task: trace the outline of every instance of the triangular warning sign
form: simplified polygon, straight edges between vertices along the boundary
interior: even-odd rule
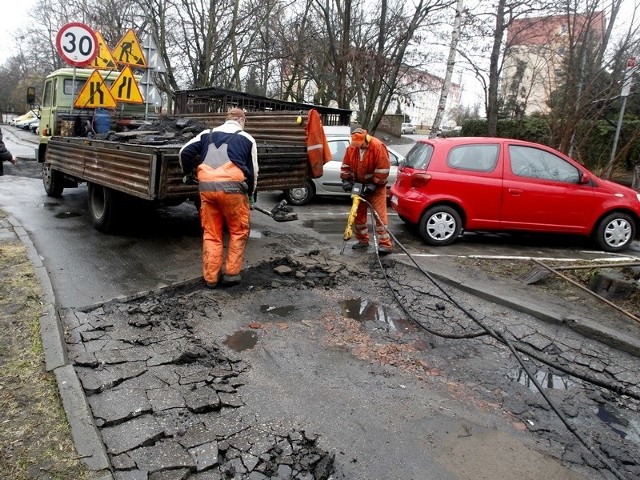
[[[126,66],[112,85],[110,91],[114,98],[119,102],[139,104],[143,103],[143,98],[137,83],[130,67]]]
[[[74,103],[74,108],[95,108],[99,107],[116,108],[116,101],[109,90],[103,78],[97,70],[94,70],[78,95]]]
[[[117,68],[117,65],[103,37],[99,31],[95,31],[96,36],[98,40],[98,53],[93,61],[88,65],[91,67],[101,69],[107,69],[111,70]]]
[[[146,68],[147,66],[146,60],[138,39],[134,31],[130,28],[113,50],[112,54],[116,62],[122,65],[129,65],[136,68]]]

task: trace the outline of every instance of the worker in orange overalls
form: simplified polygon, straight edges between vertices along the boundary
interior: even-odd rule
[[[250,210],[253,204],[253,196],[257,185],[258,171],[257,146],[254,137],[243,131],[246,117],[242,109],[232,107],[227,114],[225,123],[219,127],[204,131],[184,145],[179,152],[180,163],[186,176],[192,175],[196,168],[201,202],[200,216],[203,232],[203,273],[205,285],[210,288],[216,288],[218,284],[231,285],[240,283],[243,256],[250,232]],[[223,230],[225,224],[229,233],[228,249],[225,264],[224,273],[221,277],[223,258]]]
[[[354,183],[363,183],[362,195],[377,213],[377,216],[372,214],[375,219],[376,233],[378,240],[378,253],[384,255],[392,253],[392,244],[390,235],[387,229],[387,204],[386,187],[390,170],[390,162],[387,148],[382,141],[368,134],[366,130],[358,128],[352,132],[350,144],[347,148],[341,167],[341,176],[344,191],[351,191]],[[366,202],[360,202],[354,222],[354,231],[357,242],[351,247],[355,250],[363,250],[369,247],[369,237],[367,225],[367,206]]]

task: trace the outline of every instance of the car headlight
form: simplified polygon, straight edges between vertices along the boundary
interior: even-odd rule
[[[638,201],[640,202],[640,193],[636,195]]]

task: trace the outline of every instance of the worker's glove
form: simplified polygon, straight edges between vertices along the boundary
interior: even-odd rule
[[[197,178],[192,174],[188,174],[190,175],[185,175],[183,178],[183,183],[187,185],[197,185],[198,183]]]
[[[363,192],[361,193],[366,194],[367,194],[375,192],[378,186],[372,183],[368,183],[364,185]]]
[[[351,191],[353,188],[353,182],[345,180],[343,180],[342,187],[342,189],[346,192],[351,192]]]
[[[255,201],[253,194],[248,196],[249,206],[250,210],[252,210],[254,209]]]

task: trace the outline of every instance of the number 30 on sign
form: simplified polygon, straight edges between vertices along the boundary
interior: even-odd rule
[[[89,64],[97,55],[99,46],[95,32],[91,28],[84,24],[76,22],[72,22],[65,25],[58,31],[56,39],[56,47],[60,56],[69,64],[80,67]]]

